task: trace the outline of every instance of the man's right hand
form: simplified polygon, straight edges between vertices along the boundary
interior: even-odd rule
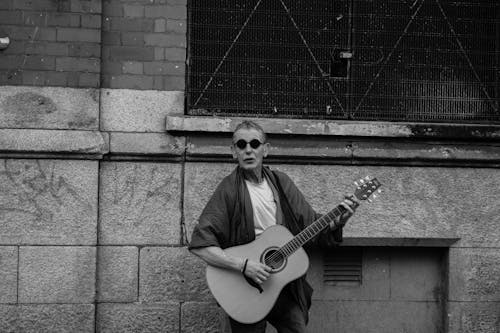
[[[261,284],[267,280],[271,274],[272,268],[266,265],[256,261],[248,260],[244,273],[246,276],[254,281],[259,284]]]

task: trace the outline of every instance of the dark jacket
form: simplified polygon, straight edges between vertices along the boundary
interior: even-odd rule
[[[225,248],[248,243],[255,239],[255,231],[253,219],[253,213],[250,196],[245,183],[242,170],[238,166],[232,173],[223,179],[208,202],[201,214],[198,223],[194,228],[189,246],[189,249],[211,246]],[[283,224],[295,235],[322,215],[316,213],[290,178],[284,173],[264,167],[263,172],[275,194],[278,193],[278,206],[281,210]],[[292,282],[287,286],[301,308],[307,323],[308,317],[308,311],[311,303],[312,289],[303,276]],[[321,246],[332,246],[342,241],[342,228],[333,232],[323,231],[314,241]]]

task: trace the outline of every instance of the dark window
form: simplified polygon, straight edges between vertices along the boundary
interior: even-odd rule
[[[219,115],[364,120],[443,122],[499,122],[500,38],[500,1],[494,0],[395,0],[389,1],[343,0],[190,0],[188,4],[189,16],[189,52],[187,101],[188,115]]]

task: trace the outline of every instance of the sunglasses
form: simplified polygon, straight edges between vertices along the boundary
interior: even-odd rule
[[[249,144],[252,149],[257,149],[263,143],[256,139],[254,139],[249,142],[246,141],[242,139],[240,139],[235,143],[236,147],[237,147],[242,150],[246,148],[248,143]]]

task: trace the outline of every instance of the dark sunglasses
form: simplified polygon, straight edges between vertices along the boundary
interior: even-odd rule
[[[242,150],[246,148],[248,143],[249,144],[252,149],[257,149],[262,144],[264,144],[259,141],[260,140],[254,139],[249,142],[246,141],[242,139],[239,139],[235,144],[238,148]]]

